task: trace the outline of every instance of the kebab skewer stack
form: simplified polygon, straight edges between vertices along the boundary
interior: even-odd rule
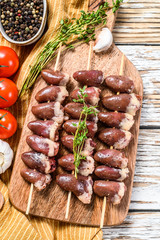
[[[65,113],[67,113],[71,119],[64,123],[63,127],[67,134],[71,134],[63,136],[61,139],[62,144],[71,152],[74,154],[68,154],[59,159],[58,162],[61,167],[68,171],[72,170],[72,174],[62,174],[57,176],[56,181],[60,187],[67,191],[69,191],[68,196],[66,211],[65,217],[67,220],[69,213],[69,209],[71,197],[71,191],[75,194],[79,200],[85,204],[90,204],[93,191],[93,181],[91,175],[94,170],[94,160],[92,154],[94,150],[96,143],[92,139],[97,131],[97,119],[94,115],[90,115],[90,119],[86,119],[87,134],[87,138],[82,146],[81,156],[82,156],[86,159],[82,160],[78,168],[78,175],[76,178],[73,174],[75,173],[75,162],[74,144],[74,140],[77,134],[77,129],[80,123],[80,122],[84,120],[84,114],[81,116],[83,109],[83,104],[76,102],[69,102],[65,107]],[[98,105],[100,89],[93,87],[85,89],[85,93],[87,97],[87,104],[88,102],[92,105]],[[73,99],[79,99],[80,89],[77,89],[71,93],[70,97]],[[92,48],[92,44],[90,44],[88,61],[87,68],[89,71],[90,67]],[[91,95],[94,97],[92,101]]]
[[[59,149],[59,130],[64,120],[64,109],[62,105],[61,105],[65,99],[68,95],[68,91],[66,89],[66,85],[69,80],[69,75],[56,70],[59,62],[61,47],[58,53],[54,71],[48,70],[43,70],[41,74],[43,78],[49,85],[38,92],[35,97],[38,103],[38,105],[32,107],[32,112],[37,119],[34,121],[28,123],[28,127],[33,133],[33,135],[28,136],[26,140],[27,143],[32,150],[28,152],[23,153],[21,157],[27,168],[21,170],[21,176],[27,181],[31,183],[31,185],[26,214],[28,214],[30,209],[31,202],[33,190],[33,186],[39,191],[43,190],[50,183],[52,179],[50,173],[53,173],[56,169],[56,164],[55,157],[58,153]]]
[[[126,185],[122,182],[127,177],[129,171],[127,167],[128,160],[125,156],[123,152],[118,151],[119,149],[123,149],[127,147],[132,138],[132,134],[128,130],[133,126],[134,122],[133,116],[140,107],[140,97],[132,93],[134,86],[133,81],[126,77],[119,75],[121,76],[110,76],[105,79],[105,83],[110,90],[118,91],[117,95],[109,97],[103,97],[102,102],[106,109],[111,110],[115,110],[115,112],[102,112],[98,113],[98,119],[108,127],[113,127],[102,130],[98,134],[98,138],[112,149],[104,149],[97,152],[94,156],[94,160],[104,164],[97,167],[94,172],[96,176],[102,179],[94,182],[94,193],[101,197],[105,197],[114,204],[119,204],[126,190]],[[83,85],[87,86],[86,90],[87,96],[85,101],[89,104],[97,105],[99,99],[99,95],[101,91],[98,87],[101,87],[103,80],[103,72],[96,70],[88,70],[86,71],[79,71],[73,74],[73,78]],[[88,191],[89,195],[89,201],[85,202],[82,197],[85,192],[84,188],[83,191],[80,186],[82,186],[80,178],[76,180],[73,175],[64,174],[57,176],[57,182],[60,187],[67,191],[71,191],[84,203],[90,203],[91,199],[91,191]],[[65,105],[65,110],[73,119],[66,122],[63,126],[66,132],[74,134],[78,124],[78,120],[82,111],[83,106],[79,103],[72,103]],[[59,164],[67,170],[74,170],[74,156],[70,154],[59,159]],[[61,139],[62,143],[66,147],[72,152],[73,150],[73,145],[74,135],[67,135]],[[88,172],[87,170],[81,172],[81,167],[83,167],[84,162],[88,169],[93,169],[94,161],[90,162],[90,167],[88,167],[88,162],[86,161],[82,161],[79,167],[79,174],[84,175],[92,174],[92,171]],[[89,116],[88,120],[92,121],[92,129],[97,129],[97,119],[93,116]],[[72,99],[78,99],[80,95],[80,90],[76,89],[71,94]],[[103,210],[102,212],[101,227],[103,226]],[[97,94],[95,99],[93,92]],[[87,127],[91,125],[88,121]],[[74,186],[70,183],[74,181]],[[94,137],[95,133],[94,131],[92,138]],[[88,135],[90,131],[88,127]],[[122,64],[124,59],[122,57]],[[90,181],[90,188],[92,184]],[[92,148],[92,154],[94,149]],[[120,92],[124,94],[119,94]]]
[[[73,174],[75,170],[75,158],[73,153],[75,136],[83,108],[83,104],[78,102],[70,102],[64,108],[61,104],[68,95],[65,86],[69,79],[68,75],[57,71],[45,70],[42,71],[42,76],[47,83],[51,85],[41,90],[37,93],[36,98],[39,104],[32,107],[32,113],[39,119],[29,123],[28,126],[34,135],[27,137],[27,142],[33,151],[22,154],[22,159],[29,168],[21,171],[21,175],[28,181],[32,183],[31,188],[31,192],[33,191],[33,184],[39,190],[43,190],[51,181],[51,177],[49,173],[53,172],[56,168],[54,156],[59,152],[59,145],[58,140],[71,152],[57,160],[60,167],[71,173],[66,173],[57,175],[56,180],[57,184],[64,190],[69,192],[67,205],[66,218],[68,218],[69,210],[69,205],[72,191],[76,195],[79,200],[85,204],[90,204],[93,192],[100,197],[104,197],[103,207],[102,208],[101,227],[103,227],[104,216],[106,205],[106,200],[114,204],[119,204],[127,188],[123,182],[128,175],[128,169],[127,167],[128,161],[123,152],[119,151],[127,147],[129,143],[132,139],[132,135],[129,131],[134,123],[133,117],[141,106],[141,101],[140,97],[133,93],[134,87],[133,81],[124,76],[109,76],[104,79],[103,72],[98,70],[89,70],[89,66],[86,70],[74,72],[73,77],[81,86],[85,86],[85,103],[89,106],[98,106],[100,100],[101,90],[104,89],[104,85],[117,95],[101,97],[101,102],[106,110],[102,112],[98,112],[96,116],[93,114],[88,115],[86,120],[87,132],[87,136],[81,154],[85,158],[80,161],[78,169],[78,173],[77,177]],[[96,134],[97,138],[107,146],[103,149],[99,150],[94,154],[96,144],[93,139]],[[76,89],[70,93],[70,98],[78,100],[81,95],[81,89]],[[62,125],[67,134],[59,139],[58,131]],[[107,127],[102,130],[98,130],[98,121],[102,123]],[[31,197],[31,193],[30,194],[27,211],[29,212]],[[99,179],[94,182],[92,177],[93,173]],[[70,119],[65,121],[64,112],[68,115]],[[95,168],[98,162],[100,165]]]

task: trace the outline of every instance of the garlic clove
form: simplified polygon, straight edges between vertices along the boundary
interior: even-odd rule
[[[5,172],[11,165],[13,157],[13,151],[10,147],[10,146],[7,142],[0,140],[0,174]]]
[[[95,46],[94,45],[93,50],[96,52],[100,52],[105,51],[109,49],[113,42],[113,37],[111,31],[107,28],[103,28],[99,35],[98,35]]]

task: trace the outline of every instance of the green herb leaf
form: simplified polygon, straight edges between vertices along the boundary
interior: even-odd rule
[[[112,12],[114,13],[119,9],[120,5],[123,1],[124,0],[114,0],[116,1],[112,0],[113,5]]]
[[[62,19],[61,18],[60,24],[63,25],[64,24],[64,20]]]

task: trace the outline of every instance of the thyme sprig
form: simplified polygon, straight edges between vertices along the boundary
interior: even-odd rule
[[[77,175],[79,171],[78,168],[81,162],[81,160],[86,160],[86,155],[85,157],[82,153],[84,147],[85,141],[87,138],[88,131],[87,127],[87,123],[86,123],[88,115],[93,114],[96,116],[97,115],[97,111],[96,106],[89,106],[85,103],[85,99],[87,96],[87,94],[85,92],[86,86],[85,86],[81,89],[79,89],[80,93],[80,95],[78,95],[78,99],[73,99],[74,102],[77,102],[83,104],[83,106],[81,114],[79,120],[78,126],[73,124],[75,126],[77,126],[77,129],[74,137],[73,146],[74,161],[75,169],[75,176],[77,179]]]
[[[100,5],[96,12],[87,12],[81,11],[81,15],[79,19],[74,18],[70,19],[62,19],[60,22],[60,26],[57,30],[57,34],[53,38],[52,40],[47,43],[37,56],[30,69],[28,76],[25,79],[19,92],[19,96],[21,96],[32,87],[36,79],[40,73],[43,68],[56,56],[56,52],[61,44],[65,46],[63,50],[70,48],[74,48],[75,44],[75,41],[80,41],[80,43],[84,42],[88,43],[90,41],[95,39],[95,31],[98,25],[104,26],[107,21],[107,17],[106,10],[112,9],[113,12],[116,12],[118,9],[122,0],[113,1],[113,6],[109,6],[109,4],[107,1]]]
[[[114,13],[119,9],[120,5],[123,1],[124,0],[114,0],[116,1],[112,0],[113,5],[112,12]]]

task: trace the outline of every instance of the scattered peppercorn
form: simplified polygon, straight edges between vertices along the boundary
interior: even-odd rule
[[[6,33],[10,38],[16,41],[25,41],[31,39],[38,31],[41,25],[43,14],[43,0],[0,0],[0,5],[1,13],[0,18],[1,16],[1,22]]]

